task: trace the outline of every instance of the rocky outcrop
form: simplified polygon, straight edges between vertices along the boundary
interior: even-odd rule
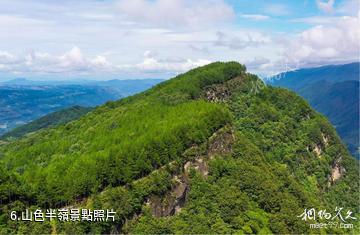
[[[243,78],[242,76],[238,76],[221,84],[216,84],[209,86],[204,89],[204,93],[202,97],[211,102],[223,102],[227,101],[235,90],[240,88],[242,83],[243,83]]]
[[[232,144],[235,139],[234,131],[232,127],[226,126],[213,134],[209,139],[206,145],[206,148],[204,152],[200,154],[198,150],[200,146],[193,146],[186,151],[188,156],[189,155],[193,156],[193,158],[184,164],[182,173],[173,176],[173,186],[169,192],[161,196],[157,195],[153,195],[146,199],[146,203],[150,208],[152,215],[156,217],[164,217],[171,216],[181,211],[181,210],[185,205],[188,192],[190,190],[189,181],[189,174],[191,169],[198,171],[203,177],[207,177],[209,170],[207,161],[217,155],[230,154],[232,151]]]
[[[203,156],[201,157],[194,159],[196,160],[186,162],[184,166],[184,170],[185,174],[188,174],[192,168],[199,172],[201,175],[206,177],[207,176],[209,172],[208,169],[208,165]]]
[[[336,165],[333,169],[332,167],[331,175],[331,179],[333,183],[334,182],[339,179],[340,179],[341,175],[342,177],[342,172],[341,172],[342,170],[340,166]]]
[[[229,126],[227,126],[213,134],[209,139],[206,154],[204,155],[197,156],[194,160],[186,162],[184,165],[184,172],[187,174],[190,170],[192,168],[198,171],[201,175],[206,177],[209,172],[208,167],[207,160],[213,158],[217,155],[224,155],[232,153],[232,144],[235,140],[235,136],[233,128]]]
[[[322,152],[322,146],[318,144],[317,146],[316,144],[313,150],[313,151],[319,158],[321,156]]]
[[[161,196],[153,195],[147,199],[146,203],[150,208],[152,215],[156,217],[162,217],[171,216],[179,212],[184,205],[186,201],[186,197],[189,189],[189,185],[185,176],[181,177],[175,176],[174,179],[175,183],[173,187],[170,192],[168,192],[165,196]]]
[[[226,88],[224,86],[218,85],[219,86],[214,86],[210,87],[205,91],[206,99],[211,102],[222,102],[226,101],[230,94]]]
[[[209,158],[211,158],[216,155],[220,155],[229,154],[232,152],[232,145],[235,139],[235,137],[234,130],[230,127],[226,127],[215,133],[211,136],[209,140],[209,144],[207,154]]]
[[[323,133],[321,133],[321,139],[320,143],[318,143],[313,146],[308,146],[307,149],[308,151],[312,151],[317,156],[320,158],[321,158],[321,154],[324,152],[325,148],[329,146],[330,139],[329,136],[328,136]]]
[[[324,135],[326,134],[321,133],[322,137],[323,144],[324,144],[326,148],[329,144],[329,136]]]
[[[333,184],[338,180],[346,173],[346,169],[342,166],[341,167],[341,163],[342,157],[339,157],[333,164],[331,170],[330,176],[328,178],[328,184],[329,186]]]

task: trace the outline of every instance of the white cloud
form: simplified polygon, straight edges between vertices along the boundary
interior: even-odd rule
[[[194,60],[190,59],[175,58],[161,59],[155,58],[155,54],[150,51],[146,51],[144,54],[144,60],[140,63],[132,65],[121,65],[117,67],[121,70],[125,70],[129,71],[134,70],[139,70],[143,72],[152,73],[161,73],[165,72],[174,73],[184,72],[196,67],[205,65],[211,63],[211,61],[204,59],[198,59]]]
[[[241,17],[244,18],[253,20],[257,21],[266,20],[270,18],[270,17],[266,15],[256,14],[242,14]]]
[[[118,12],[127,19],[134,21],[138,23],[169,27],[179,26],[196,27],[206,25],[211,25],[223,22],[233,18],[234,16],[234,10],[222,0],[203,0],[199,1],[181,0],[157,0],[153,1],[143,0],[134,0],[130,1],[124,0],[120,0],[117,5]]]
[[[191,44],[189,46],[193,51],[205,54],[209,54],[210,52],[209,48],[205,46],[198,46]]]
[[[271,61],[267,58],[263,57],[254,57],[256,58],[240,61],[240,62],[246,65],[247,69],[251,70],[250,71],[254,69],[257,70],[265,68]]]
[[[337,8],[338,9],[335,9],[337,13],[343,14],[351,16],[356,16],[358,13],[360,5],[360,0],[348,0],[341,2]]]
[[[86,57],[84,55],[79,48],[75,46],[70,50],[60,55],[53,55],[48,53],[38,52],[33,52],[23,55],[15,55],[2,51],[0,53],[0,72],[11,72],[15,74],[53,74],[57,73],[61,74],[82,75],[89,75],[95,73],[100,73],[104,75],[108,73],[125,74],[129,73],[130,75],[134,71],[139,74],[154,73],[161,75],[165,73],[172,74],[186,71],[193,68],[211,63],[211,61],[204,59],[190,59],[176,58],[160,59],[156,58],[156,53],[149,51],[145,51],[143,61],[139,63],[129,64],[120,64],[116,65],[111,63],[102,55],[98,55],[92,58]]]
[[[7,52],[0,52],[0,70],[7,71],[11,71],[14,73],[23,73],[27,72],[32,73],[85,73],[97,71],[107,71],[111,69],[112,65],[108,62],[104,56],[97,56],[94,58],[87,58],[84,56],[79,48],[75,46],[70,50],[61,55],[54,55],[47,53],[34,51],[24,55],[14,55]]]
[[[304,31],[288,45],[285,55],[286,59],[290,62],[296,62],[302,65],[319,65],[329,63],[335,63],[359,60],[359,46],[360,38],[359,17],[353,17],[345,16],[338,19],[336,23],[328,25],[318,25]]]
[[[319,9],[324,12],[328,13],[332,13],[334,10],[334,6],[335,0],[324,0],[326,1],[320,0],[316,0],[316,3]]]
[[[17,60],[15,56],[5,51],[0,51],[0,64],[4,65],[9,64],[15,63]]]
[[[293,4],[279,4],[266,1],[254,4],[258,9],[247,13],[246,1],[210,0],[159,0],[67,1],[56,2],[44,1],[2,0],[0,12],[0,76],[5,77],[22,72],[24,76],[42,77],[46,78],[57,77],[79,78],[78,74],[87,74],[82,77],[100,78],[133,77],[132,72],[139,72],[138,77],[157,77],[163,70],[162,78],[169,77],[172,69],[177,72],[213,61],[221,61],[234,60],[247,63],[249,68],[265,70],[287,67],[276,61],[299,61],[303,64],[326,63],[337,60],[345,61],[357,58],[358,48],[357,44],[359,23],[350,25],[359,10],[359,0],[346,0],[333,2],[326,0],[321,1],[333,15],[320,14],[315,16],[312,8],[317,3],[313,0],[303,1],[304,10],[296,11]],[[258,21],[270,19],[275,16],[277,24],[247,24],[251,20]],[[150,49],[152,50],[143,57],[143,52]],[[296,22],[306,23],[310,26],[293,23]],[[74,45],[81,46],[82,51],[78,47],[70,48]],[[343,18],[344,14],[352,18]]]
[[[106,57],[99,55],[97,56],[93,59],[90,61],[92,65],[98,68],[109,68],[111,65],[112,64],[108,61],[107,61]]]
[[[249,47],[256,47],[270,42],[271,41],[270,37],[266,36],[259,32],[249,32],[234,36],[228,36],[230,35],[223,33],[225,32],[218,31],[217,34],[217,38],[214,45],[219,46],[226,47],[230,49],[243,49]]]

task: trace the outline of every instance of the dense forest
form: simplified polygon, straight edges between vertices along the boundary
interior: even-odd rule
[[[302,233],[358,233],[359,225],[356,219],[353,229],[336,228],[332,227],[310,230],[309,222],[298,217],[307,209],[325,210],[332,213],[337,206],[358,216],[359,172],[358,161],[352,158],[327,119],[315,111],[300,97],[288,90],[266,86],[256,76],[246,72],[246,67],[235,62],[218,62],[191,70],[139,94],[100,106],[78,119],[56,127],[37,131],[20,139],[0,145],[0,234],[17,233],[63,233],[67,234],[82,233],[183,234],[237,233],[241,234]],[[115,209],[117,219],[113,222],[71,222],[47,221],[40,223],[10,220],[11,211],[23,212],[27,209],[35,210],[39,208],[62,208]],[[316,222],[323,222],[317,217]]]
[[[359,95],[359,87],[360,65],[359,61],[354,63],[335,65],[330,65],[313,68],[306,68],[282,73],[269,78],[267,82],[273,86],[280,86],[291,90],[305,98],[314,109],[325,115],[336,129],[343,142],[346,144],[351,154],[356,158],[360,158],[359,145],[359,108],[360,104]]]

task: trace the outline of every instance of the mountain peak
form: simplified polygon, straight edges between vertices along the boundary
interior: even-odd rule
[[[224,63],[218,62],[195,69],[164,82],[142,93],[97,107],[79,119],[56,127],[40,131],[16,141],[0,146],[0,167],[1,201],[0,209],[7,215],[20,206],[31,205],[35,208],[60,208],[77,206],[81,208],[112,208],[117,214],[117,220],[103,223],[71,223],[67,224],[55,222],[50,226],[40,223],[37,229],[43,233],[90,233],[153,234],[170,233],[192,234],[229,233],[270,234],[309,233],[309,225],[297,217],[307,208],[330,208],[335,205],[350,210],[356,210],[359,185],[357,165],[349,155],[332,127],[327,120],[316,112],[300,97],[288,90],[264,86],[255,92],[252,88],[252,81],[261,81],[255,76],[247,73],[244,66],[234,62]],[[30,223],[22,223],[5,218],[4,225],[13,233],[32,230]],[[332,229],[324,232],[338,233]]]

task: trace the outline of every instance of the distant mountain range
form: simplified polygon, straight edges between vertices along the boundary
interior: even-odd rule
[[[47,114],[77,105],[85,107],[93,107],[104,103],[108,101],[115,100],[143,91],[162,81],[161,79],[127,80],[91,81],[33,81],[20,78],[0,83],[0,135],[5,133],[19,126],[30,122]]]
[[[84,80],[82,79],[76,80],[31,80],[24,78],[17,78],[11,80],[0,82],[0,88],[3,86],[21,87],[54,86],[69,86],[69,85],[73,86],[77,85],[79,86],[94,87],[92,86],[101,87],[105,87],[110,88],[117,93],[121,94],[121,96],[127,96],[142,91],[151,87],[154,85],[163,81],[162,79],[144,79],[122,80],[116,79],[103,81],[93,80]]]
[[[359,157],[359,92],[359,63],[349,63],[351,64],[325,66],[321,67],[303,69],[279,74],[267,81],[270,85],[288,88],[296,92],[302,96],[318,111],[326,116],[336,128],[339,134],[348,147],[349,151],[354,155]]]
[[[28,134],[45,128],[54,127],[58,125],[64,124],[79,118],[87,113],[94,108],[88,107],[74,106],[69,108],[68,108],[52,113],[46,115],[40,118],[30,122],[24,125],[17,127],[1,136],[0,135],[0,140],[6,140],[10,138],[19,138]]]

